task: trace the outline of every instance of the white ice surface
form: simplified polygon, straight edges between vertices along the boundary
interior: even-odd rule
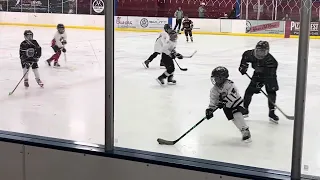
[[[246,122],[250,126],[253,142],[249,144],[245,144],[240,141],[241,135],[233,124],[227,121],[222,111],[217,112],[212,120],[204,122],[177,144],[173,146],[159,146],[155,140],[160,137],[166,139],[176,139],[204,116],[204,111],[208,104],[209,92],[211,87],[210,74],[213,68],[220,65],[226,66],[229,70],[231,79],[235,82],[242,94],[249,82],[246,76],[241,76],[237,69],[244,50],[252,48],[260,39],[269,40],[271,47],[271,52],[277,59],[279,63],[278,77],[280,88],[278,92],[277,104],[289,115],[293,115],[294,109],[295,85],[298,43],[298,39],[285,39],[215,36],[195,35],[193,43],[186,43],[183,36],[179,37],[177,51],[185,55],[191,54],[195,49],[199,52],[191,59],[179,60],[180,65],[189,69],[186,73],[176,68],[175,77],[178,82],[176,86],[160,87],[155,80],[164,70],[159,69],[159,56],[150,65],[150,69],[144,69],[141,64],[152,52],[155,39],[158,35],[154,33],[141,33],[115,32],[115,130],[116,146],[199,158],[286,171],[290,170],[292,143],[293,121],[287,120],[277,111],[281,119],[278,125],[268,122],[267,100],[262,94],[254,96],[250,109],[250,116]],[[67,65],[70,69],[53,69],[46,66],[43,61],[50,57],[52,53],[49,44],[55,30],[44,28],[32,28],[36,38],[43,47],[43,57],[40,63],[40,72],[45,85],[45,89],[40,89],[33,80],[30,88],[26,91],[21,85],[11,98],[8,94],[20,79],[22,74],[20,67],[18,55],[18,48],[24,28],[16,27],[0,27],[0,129],[38,135],[102,144],[104,139],[104,36],[102,31],[88,31],[68,30],[69,42],[67,46],[68,61]],[[314,175],[320,175],[320,124],[317,111],[320,106],[320,60],[320,41],[311,39],[310,50],[304,138],[303,164],[306,168],[302,173]],[[65,66],[62,55],[60,62]],[[34,78],[31,72],[30,79]]]

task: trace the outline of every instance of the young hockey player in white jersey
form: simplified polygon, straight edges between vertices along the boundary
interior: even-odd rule
[[[159,83],[160,85],[164,85],[164,79],[166,79],[167,77],[168,84],[172,84],[172,85],[176,84],[176,80],[173,79],[173,74],[175,70],[175,66],[173,60],[174,59],[177,57],[179,59],[183,59],[183,56],[175,51],[176,47],[176,43],[178,36],[176,31],[172,30],[171,29],[168,33],[170,38],[169,37],[170,41],[163,46],[162,53],[162,59],[166,69],[166,71],[156,79]]]
[[[51,62],[54,61],[54,67],[60,67],[60,64],[58,63],[61,53],[61,52],[66,53],[65,45],[67,44],[67,35],[65,31],[65,26],[62,24],[58,24],[57,27],[57,31],[54,36],[51,47],[52,47],[55,53],[52,57],[47,60],[48,65],[51,66]]]
[[[153,61],[153,59],[157,57],[158,55],[162,53],[162,49],[164,44],[166,44],[169,40],[169,38],[168,31],[172,29],[171,28],[169,24],[165,24],[164,27],[164,31],[160,33],[160,34],[156,40],[155,43],[154,48],[154,52],[147,60],[143,62],[143,66],[146,68],[149,68],[149,63]],[[161,58],[160,67],[164,67],[164,63],[163,62]]]
[[[20,53],[20,58],[24,76],[24,85],[26,88],[29,87],[29,83],[28,79],[29,69],[32,68],[32,70],[35,76],[36,81],[40,87],[43,87],[43,83],[40,79],[40,75],[38,69],[39,68],[38,64],[39,58],[40,58],[42,54],[42,50],[40,46],[37,41],[33,39],[33,33],[31,30],[27,30],[24,32],[24,36],[25,40],[20,44],[19,55]]]
[[[229,75],[228,70],[224,67],[219,66],[214,69],[211,74],[211,80],[214,85],[210,92],[210,102],[209,107],[205,110],[207,120],[212,119],[214,110],[219,108],[223,110],[228,120],[232,120],[232,121],[242,134],[242,140],[246,142],[251,142],[251,135],[249,129],[244,120],[242,112],[244,111],[243,105],[243,100],[237,89],[232,81],[228,79]]]

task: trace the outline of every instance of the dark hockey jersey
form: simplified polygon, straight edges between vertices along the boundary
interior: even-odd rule
[[[193,22],[189,19],[184,19],[182,25],[182,30],[192,30],[193,26]]]
[[[254,55],[254,49],[252,50],[248,50],[243,53],[241,61],[241,64],[248,66],[250,62],[253,69],[254,69],[256,74],[259,74],[266,77],[276,77],[276,72],[278,67],[278,63],[276,59],[269,53],[267,55],[264,59],[257,59]]]
[[[42,50],[40,46],[36,40],[25,40],[20,44],[20,48],[19,52],[21,61],[32,61],[41,57],[42,53]]]

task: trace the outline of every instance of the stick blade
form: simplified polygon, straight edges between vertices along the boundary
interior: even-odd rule
[[[161,145],[173,145],[176,143],[173,141],[169,141],[159,138],[158,137],[157,142]]]
[[[187,71],[189,69],[185,68],[181,68],[181,71]]]
[[[294,116],[287,116],[287,119],[292,120],[296,119],[295,118]]]

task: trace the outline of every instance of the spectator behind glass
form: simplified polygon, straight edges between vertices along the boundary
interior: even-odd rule
[[[236,19],[236,9],[234,6],[230,13],[228,17],[230,19]]]
[[[176,32],[180,33],[181,26],[182,20],[184,16],[183,11],[182,12],[181,7],[180,7],[175,11],[174,16],[176,19],[176,23],[174,29],[175,31],[178,26],[178,31]]]
[[[205,11],[206,13],[205,7],[204,9],[205,4],[206,3],[202,2],[199,7],[198,9],[199,17],[200,18],[204,18],[205,16]]]
[[[281,20],[287,21],[291,21],[291,20],[288,14],[286,14],[284,18]]]

